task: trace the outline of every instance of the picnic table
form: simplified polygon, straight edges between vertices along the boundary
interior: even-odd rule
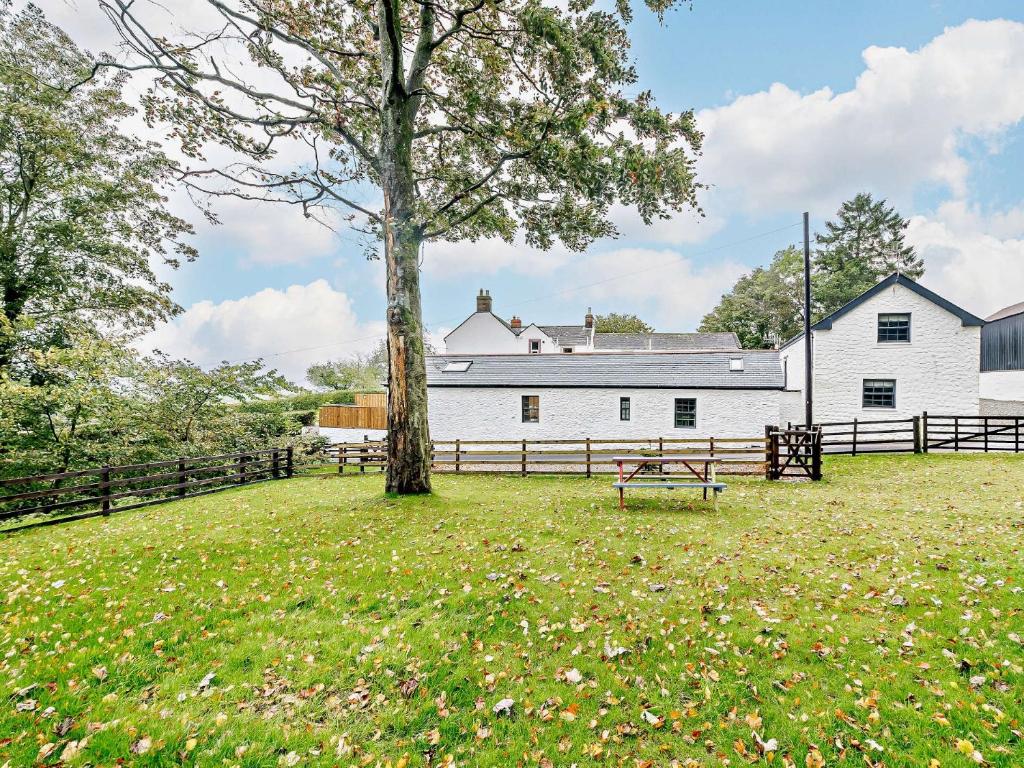
[[[612,485],[619,490],[620,509],[625,509],[624,493],[627,488],[689,488],[702,489],[704,501],[710,489],[713,494],[714,508],[718,510],[718,494],[726,489],[727,485],[716,481],[716,468],[721,460],[712,456],[688,455],[662,456],[653,457],[632,455],[612,457],[612,461],[617,465],[619,480]],[[645,467],[652,464],[658,465],[661,471],[657,474],[643,474],[638,480],[637,477]],[[670,465],[680,465],[687,471],[672,473],[665,468]],[[626,465],[637,464],[636,468],[627,474]],[[688,480],[691,475],[696,480]]]

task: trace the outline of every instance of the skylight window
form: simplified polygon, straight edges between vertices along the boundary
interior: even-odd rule
[[[738,371],[740,372],[744,370],[744,362],[743,358],[730,358],[730,371]]]
[[[464,372],[468,371],[472,364],[472,361],[453,361],[447,363],[441,371],[446,373],[450,372]]]

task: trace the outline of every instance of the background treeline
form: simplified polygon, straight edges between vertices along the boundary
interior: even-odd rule
[[[861,193],[842,204],[836,214],[814,238],[812,253],[812,320],[817,320],[841,307],[893,272],[900,272],[916,280],[924,273],[924,264],[904,238],[908,223],[884,200],[875,200],[869,193]],[[791,246],[776,253],[768,266],[757,268],[740,278],[734,287],[702,321],[701,331],[730,331],[736,333],[744,348],[774,347],[802,332],[803,300],[803,248]]]

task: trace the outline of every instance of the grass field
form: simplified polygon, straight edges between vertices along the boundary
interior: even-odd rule
[[[0,538],[0,765],[393,766],[668,766],[675,765],[1024,766],[1024,552],[1024,457],[910,456],[827,460],[825,481],[814,485],[732,479],[717,514],[685,492],[632,496],[628,512],[619,513],[609,479],[438,476],[434,497],[384,499],[380,476],[296,478],[127,513]]]

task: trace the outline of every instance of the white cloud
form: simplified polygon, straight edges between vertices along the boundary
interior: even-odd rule
[[[263,358],[268,367],[275,367],[295,382],[303,382],[306,367],[313,362],[344,357],[371,350],[385,334],[384,321],[359,321],[348,295],[333,288],[323,279],[306,285],[293,285],[284,290],[266,289],[240,299],[220,302],[201,301],[188,308],[182,315],[141,339],[138,346],[145,350],[159,349],[175,357],[186,357],[206,367],[224,360],[235,362]]]
[[[926,273],[923,282],[941,295],[979,316],[986,317],[1002,307],[1024,300],[1024,239],[1011,237],[1003,239],[986,231],[983,218],[974,223],[982,225],[975,229],[961,218],[944,219],[941,208],[936,217],[916,216],[911,218],[907,238],[925,260]],[[996,214],[996,220],[1005,220],[1005,214]]]
[[[727,106],[700,111],[697,120],[707,135],[700,164],[702,181],[731,190],[738,202],[755,211],[810,209],[830,213],[841,199],[865,188],[904,203],[918,184],[929,182],[946,186],[957,195],[963,194],[969,167],[959,151],[965,136],[995,142],[1001,133],[1024,118],[1024,24],[1005,20],[967,22],[946,30],[920,49],[869,47],[862,53],[866,67],[851,90],[837,93],[826,87],[805,96],[778,82],[765,91],[740,97]]]
[[[498,238],[487,238],[476,241],[442,242],[427,243],[424,248],[423,266],[426,271],[445,277],[469,273],[490,275],[502,270],[531,274],[548,274],[569,262],[576,254],[557,244],[547,251],[529,247],[520,239],[513,243],[508,243]]]
[[[268,203],[221,197],[214,203],[220,224],[215,226],[203,225],[197,228],[202,239],[221,247],[241,250],[243,261],[260,264],[278,264],[301,263],[328,255],[338,250],[341,242],[337,232],[343,225],[337,212],[330,210],[317,211],[316,215],[321,221],[303,216],[300,208],[282,203]]]
[[[586,286],[572,294],[592,304],[598,313],[634,311],[628,307],[648,307],[636,311],[659,330],[669,332],[693,330],[699,325],[701,318],[716,305],[721,297],[749,267],[727,261],[700,265],[670,249],[623,248],[590,256],[579,265],[577,283]]]

